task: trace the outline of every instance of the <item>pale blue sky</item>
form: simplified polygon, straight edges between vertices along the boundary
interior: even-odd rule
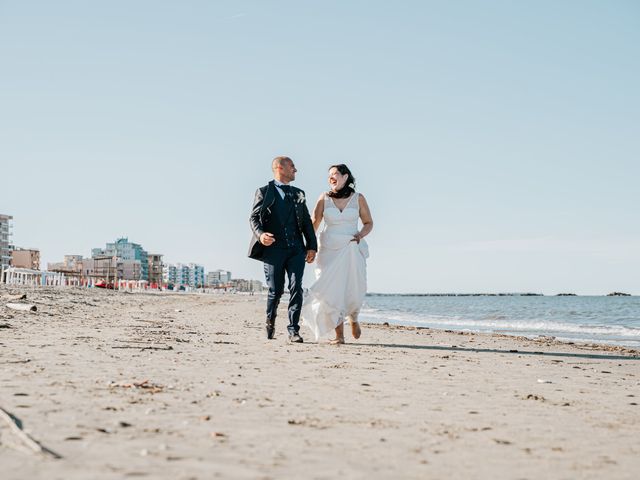
[[[474,292],[523,291],[598,294],[619,290],[640,294],[640,93],[640,3],[632,1],[322,1],[110,1],[0,1],[0,213],[14,214],[14,243],[41,248],[44,262],[61,260],[63,254],[90,254],[90,249],[125,235],[171,262],[199,262],[208,269],[229,268],[236,277],[262,278],[262,265],[245,257],[250,235],[247,218],[255,188],[270,179],[270,160],[278,154],[290,155],[300,169],[296,184],[315,199],[326,186],[326,167],[340,161],[350,165],[371,206],[376,226],[370,240],[369,290],[389,292]]]

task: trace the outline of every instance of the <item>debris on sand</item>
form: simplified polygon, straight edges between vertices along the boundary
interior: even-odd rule
[[[149,393],[159,393],[164,391],[166,387],[164,385],[158,384],[146,380],[141,382],[123,383],[118,383],[112,382],[109,384],[109,388],[123,388],[140,389],[145,391]]]
[[[36,312],[38,307],[34,304],[18,303],[8,303],[4,305],[10,309],[18,311],[25,311]]]

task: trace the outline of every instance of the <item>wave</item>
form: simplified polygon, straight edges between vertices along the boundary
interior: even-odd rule
[[[502,315],[497,315],[492,318],[481,320],[476,320],[454,316],[450,317],[433,315],[425,316],[406,313],[400,314],[393,312],[366,308],[361,311],[361,320],[377,323],[388,322],[398,324],[420,326],[430,326],[436,328],[444,328],[463,329],[473,331],[482,331],[539,334],[562,334],[585,335],[591,339],[617,337],[631,340],[640,339],[640,328],[617,325],[587,325],[535,319],[529,320],[510,320]]]

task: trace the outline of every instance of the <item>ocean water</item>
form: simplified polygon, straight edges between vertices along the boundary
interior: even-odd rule
[[[490,332],[531,337],[551,336],[561,340],[579,342],[595,342],[640,348],[640,297],[572,296],[561,297],[553,296],[436,296],[368,295],[359,319],[366,322],[420,326],[461,331]]]

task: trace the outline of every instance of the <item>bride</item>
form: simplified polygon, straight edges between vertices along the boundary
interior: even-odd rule
[[[366,293],[366,259],[368,255],[368,247],[363,238],[371,232],[373,225],[371,214],[365,197],[355,191],[355,179],[347,166],[342,164],[332,166],[329,170],[329,180],[330,191],[322,194],[317,201],[312,217],[313,226],[316,232],[324,219],[324,227],[319,236],[319,251],[316,259],[317,263],[315,270],[316,280],[310,288],[301,313],[302,323],[311,329],[317,340],[335,331],[335,338],[329,343],[336,344],[344,344],[344,321],[349,320],[353,337],[357,340],[362,333],[357,318]],[[362,221],[362,229],[358,229],[358,219]]]

